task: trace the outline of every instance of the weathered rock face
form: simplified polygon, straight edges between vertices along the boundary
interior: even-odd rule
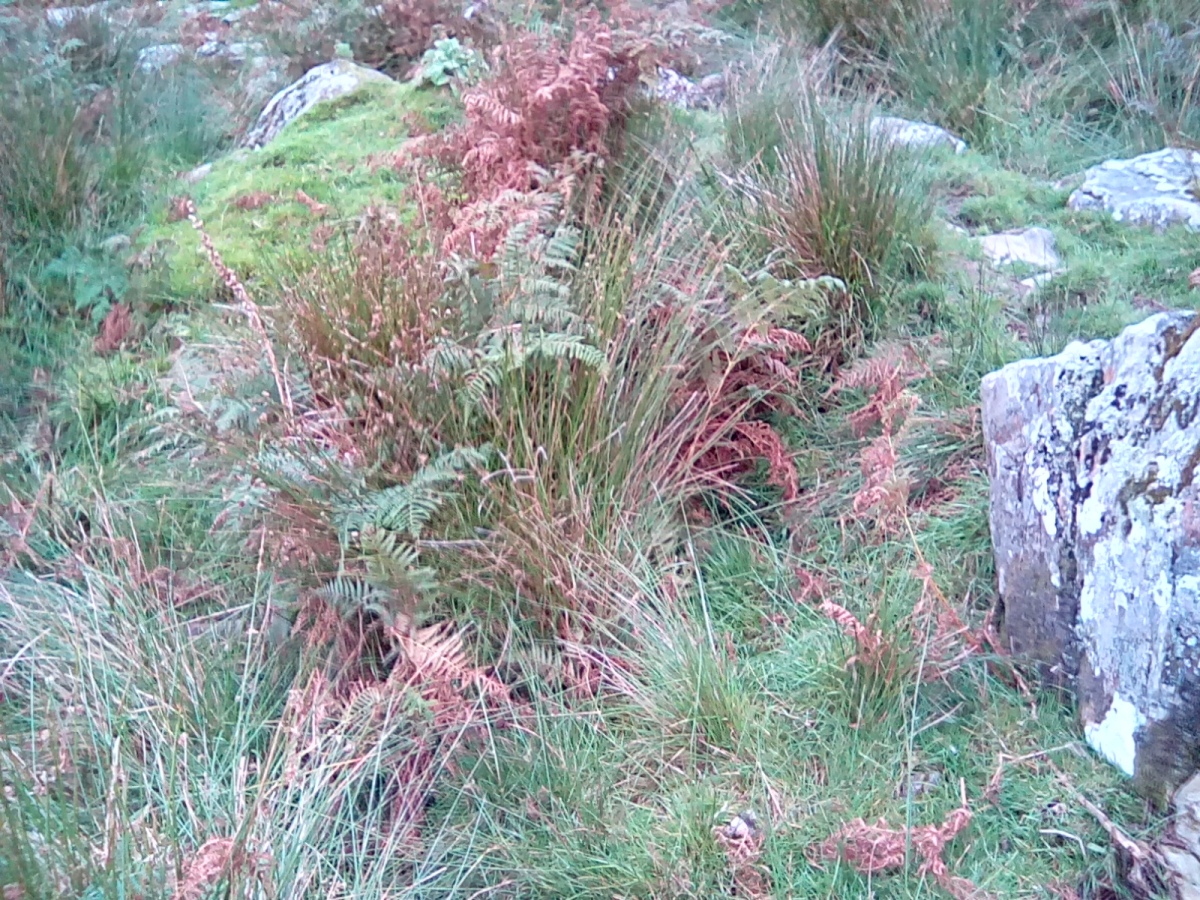
[[[248,130],[242,142],[244,146],[257,149],[269,143],[292,121],[309,111],[319,103],[349,94],[372,82],[391,83],[392,79],[378,71],[360,66],[342,58],[313,68],[297,81],[275,94],[267,104],[254,126]]]
[[[1129,159],[1110,160],[1088,170],[1082,185],[1069,196],[1069,208],[1080,210],[1098,209],[1110,212],[1115,220],[1162,229],[1174,224],[1183,224],[1193,230],[1200,229],[1200,201],[1192,190],[1200,170],[1200,153],[1174,148],[1169,148]]]
[[[896,145],[920,148],[946,146],[959,155],[967,150],[966,143],[948,131],[932,124],[888,116],[879,116],[871,120],[871,126],[873,130],[884,132],[890,141]]]
[[[1044,678],[1075,695],[1088,743],[1135,780],[1142,792],[1160,801],[1200,766],[1200,472],[1200,334],[1188,313],[1163,313],[1127,330],[1111,342],[1074,343],[1056,357],[1019,361],[985,377],[981,386],[983,425],[991,478],[990,518],[999,585],[1002,632],[1012,652],[1039,662]]]

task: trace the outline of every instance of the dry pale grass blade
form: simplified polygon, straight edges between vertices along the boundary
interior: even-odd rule
[[[958,612],[950,603],[935,581],[933,567],[921,556],[913,574],[922,582],[922,593],[914,608],[912,617],[915,636],[927,643],[925,679],[944,678],[962,665],[964,661],[974,654],[982,652],[987,640],[986,627],[974,631],[968,627]]]
[[[877,629],[873,631],[865,625],[851,612],[841,605],[828,600],[823,600],[818,609],[832,621],[836,623],[848,636],[854,639],[860,656],[874,656],[885,642],[881,631]]]
[[[322,216],[327,212],[328,206],[317,201],[301,189],[297,189],[295,197],[296,201],[302,204],[312,213],[317,216]]]

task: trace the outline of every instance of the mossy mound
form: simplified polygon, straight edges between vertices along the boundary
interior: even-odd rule
[[[457,115],[450,94],[399,83],[368,83],[351,94],[321,104],[288,125],[274,141],[258,151],[239,150],[221,159],[195,184],[180,183],[173,193],[190,197],[224,261],[248,283],[254,283],[285,261],[293,264],[311,256],[317,229],[338,231],[371,205],[395,206],[402,202],[406,178],[383,158],[397,149],[415,126],[437,129]],[[196,233],[186,220],[170,222],[169,203],[145,232],[144,246],[160,246],[169,273],[170,293],[176,299],[200,299],[210,296],[216,283],[215,272],[203,254]]]

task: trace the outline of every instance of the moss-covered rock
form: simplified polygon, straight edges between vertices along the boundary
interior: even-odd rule
[[[402,201],[405,179],[384,157],[398,149],[415,125],[438,129],[457,114],[450,94],[387,81],[370,81],[345,96],[318,104],[288,126],[262,150],[239,150],[221,159],[195,184],[180,185],[177,193],[189,195],[222,257],[248,284],[258,280],[284,260],[298,261],[311,254],[317,228],[327,235],[348,224],[370,205],[396,205]],[[209,296],[216,283],[215,273],[201,250],[197,235],[186,220],[172,222],[165,207],[145,234],[143,244],[160,246],[164,264],[169,267],[170,295],[184,300]]]

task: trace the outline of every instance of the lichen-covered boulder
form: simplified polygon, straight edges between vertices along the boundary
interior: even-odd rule
[[[1088,743],[1134,780],[1144,794],[1161,802],[1200,766],[1200,479],[1200,321],[1185,313],[1163,313],[1127,329],[1114,340],[1072,344],[1056,357],[1018,361],[985,377],[981,386],[983,427],[991,477],[990,520],[998,578],[1001,631],[1011,651],[1039,663],[1044,677],[1075,696]]]
[[[1169,148],[1128,159],[1111,159],[1086,171],[1082,185],[1069,196],[1068,207],[1077,210],[1102,210],[1111,213],[1113,220],[1163,229],[1173,224],[1182,224],[1193,230],[1200,229],[1200,201],[1194,192],[1197,175],[1200,170],[1200,153],[1177,148]]]
[[[889,116],[879,116],[871,119],[871,127],[873,131],[884,134],[890,142],[896,145],[917,148],[948,147],[958,154],[964,153],[967,149],[967,144],[949,131],[933,124]]]
[[[346,59],[336,60],[316,66],[299,79],[274,95],[269,101],[253,127],[248,130],[242,142],[244,146],[254,149],[260,148],[271,142],[288,124],[323,102],[336,99],[356,91],[366,85],[374,83],[393,83],[389,77],[376,70],[360,66]]]

